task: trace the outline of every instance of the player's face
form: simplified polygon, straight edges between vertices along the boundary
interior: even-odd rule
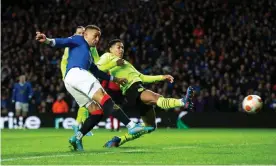
[[[116,56],[120,57],[121,59],[123,57],[124,51],[124,47],[123,43],[119,42],[115,43],[110,49],[110,52]]]
[[[24,83],[26,81],[26,77],[24,76],[20,76],[19,80],[20,80],[21,83]]]
[[[84,37],[87,42],[88,42],[89,46],[93,46],[92,47],[96,46],[99,41],[101,34],[101,32],[95,29],[87,29],[84,33]]]
[[[75,35],[83,35],[84,32],[84,28],[77,28],[77,31],[76,29]]]

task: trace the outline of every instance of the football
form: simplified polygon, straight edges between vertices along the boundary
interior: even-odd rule
[[[242,103],[243,110],[248,113],[256,113],[260,111],[262,107],[263,103],[261,97],[260,97],[257,95],[247,95],[249,96],[245,97]]]

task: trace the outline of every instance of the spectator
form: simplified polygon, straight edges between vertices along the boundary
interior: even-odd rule
[[[13,89],[13,91],[12,102],[15,103],[16,116],[18,117],[21,116],[26,117],[29,110],[29,101],[32,97],[32,93],[33,95],[31,84],[28,82],[26,82],[26,78],[25,75],[21,75],[19,78],[19,83],[15,83]]]
[[[271,110],[275,112],[276,112],[276,97],[275,93],[272,93],[271,96],[271,98],[268,104]]]
[[[53,113],[55,114],[68,113],[69,111],[68,105],[63,98],[64,98],[64,94],[59,94],[56,101],[54,103],[52,109]]]
[[[200,25],[198,24],[195,29],[194,28],[193,35],[198,39],[199,39],[204,36],[204,32]]]
[[[1,114],[2,116],[7,115],[8,111],[8,105],[9,103],[6,93],[2,93],[1,98]]]
[[[61,76],[59,69],[59,58],[63,53],[62,49],[55,50],[37,44],[34,40],[34,32],[38,30],[42,31],[50,37],[70,36],[75,27],[93,22],[101,28],[103,32],[101,41],[97,48],[100,54],[105,50],[108,39],[120,37],[125,43],[125,58],[134,64],[136,68],[149,75],[162,74],[172,72],[176,82],[172,86],[165,83],[159,83],[153,86],[161,95],[183,96],[187,85],[196,86],[198,91],[203,91],[210,94],[214,94],[218,111],[226,111],[232,109],[240,108],[242,97],[250,93],[258,92],[264,101],[269,100],[273,91],[273,87],[276,83],[276,73],[275,69],[276,63],[276,27],[275,11],[276,5],[273,0],[247,1],[240,3],[231,3],[231,1],[191,0],[179,1],[159,0],[151,0],[146,2],[138,0],[133,0],[131,4],[126,1],[115,1],[111,4],[106,4],[111,1],[96,3],[88,0],[72,1],[59,0],[61,1],[49,0],[45,3],[39,3],[42,1],[27,0],[19,1],[16,6],[8,1],[3,2],[2,21],[2,37],[1,76],[2,90],[11,88],[20,73],[25,73],[32,84],[36,87],[35,98],[36,107],[47,100],[47,105],[52,105],[51,98],[55,99],[57,93],[65,92],[64,86],[60,80]],[[204,93],[197,92],[205,100]],[[269,110],[268,102],[263,110]],[[10,100],[12,95],[9,91],[7,95]],[[212,87],[216,87],[216,92],[212,92]],[[204,112],[210,107],[204,107]],[[91,15],[91,17],[84,17],[84,15]],[[67,101],[72,105],[74,101]],[[71,97],[66,94],[66,99]]]

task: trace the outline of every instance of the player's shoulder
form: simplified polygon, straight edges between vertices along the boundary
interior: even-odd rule
[[[133,66],[130,62],[124,59],[124,63],[129,65]]]
[[[79,35],[74,35],[72,36],[68,38],[70,38],[77,41],[82,43],[83,42],[85,41],[83,36]]]
[[[103,54],[102,57],[106,57],[109,58],[113,56],[111,53],[107,52]]]
[[[27,87],[31,86],[31,82],[27,81],[24,83],[25,88],[27,85]]]
[[[16,83],[14,83],[14,88],[21,88],[23,86],[18,82]],[[23,85],[24,87],[24,84]]]
[[[84,38],[82,35],[75,35],[71,36],[71,38],[81,39]]]
[[[112,56],[112,54],[108,52],[107,52],[102,55],[103,56]]]

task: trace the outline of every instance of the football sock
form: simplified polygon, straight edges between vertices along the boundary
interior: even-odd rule
[[[181,99],[168,98],[160,97],[159,98],[157,101],[157,106],[163,109],[168,109],[178,107],[184,106],[184,104],[181,100]]]
[[[106,115],[111,115],[122,122],[125,126],[128,126],[130,122],[131,126],[133,126],[134,121],[132,124],[129,118],[127,116],[123,111],[121,108],[117,109],[113,109],[114,105],[114,103],[111,99],[109,95],[105,95],[101,101],[100,103],[103,110]]]
[[[103,116],[103,114],[102,110],[98,110],[93,112],[92,113],[85,121],[81,128],[77,134],[77,139],[80,139],[85,135],[92,129],[93,129],[93,127],[99,123]],[[97,112],[102,112],[100,113]]]
[[[76,120],[75,125],[78,126],[82,123],[82,118],[80,114],[80,112],[79,110],[77,116]]]
[[[120,145],[122,145],[127,142],[130,141],[131,141],[140,137],[141,136],[140,132],[139,134],[132,135],[127,133],[126,134],[120,137],[119,136],[120,140],[121,138]]]

